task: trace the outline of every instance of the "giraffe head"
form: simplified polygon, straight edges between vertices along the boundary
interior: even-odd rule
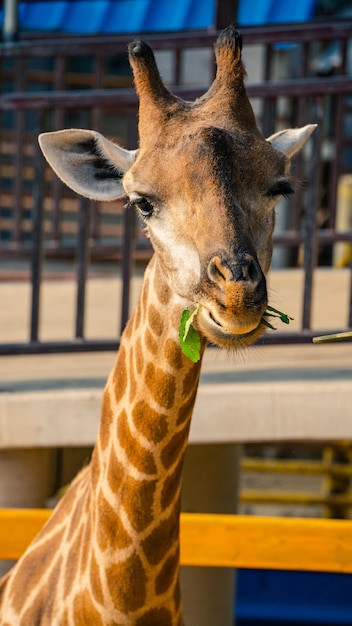
[[[292,192],[289,175],[290,157],[301,148],[316,126],[310,125],[298,129],[282,131],[265,140],[259,132],[244,86],[245,69],[241,57],[241,38],[232,25],[220,35],[215,47],[217,66],[216,78],[207,93],[193,103],[187,102],[170,93],[161,80],[152,51],[148,45],[138,40],[129,46],[129,56],[140,101],[139,118],[140,150],[128,151],[111,142],[93,130],[67,130],[41,135],[39,141],[45,157],[64,182],[78,193],[97,200],[113,200],[127,193],[131,207],[135,207],[144,221],[159,264],[172,290],[189,303],[202,304],[196,323],[203,336],[217,345],[231,348],[251,344],[264,330],[261,319],[267,305],[266,275],[271,261],[275,206],[281,197]]]

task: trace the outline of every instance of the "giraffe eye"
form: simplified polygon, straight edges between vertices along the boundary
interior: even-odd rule
[[[270,189],[267,195],[271,198],[276,198],[274,197],[281,196],[286,197],[291,194],[295,192],[291,184],[288,180],[282,180],[284,181],[280,181]]]
[[[154,207],[152,203],[145,197],[139,197],[131,200],[131,204],[138,210],[142,217],[146,219],[151,217],[154,211]]]

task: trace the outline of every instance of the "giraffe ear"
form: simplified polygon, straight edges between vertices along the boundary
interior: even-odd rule
[[[125,173],[132,165],[137,155],[137,150],[133,151],[126,150],[103,137],[100,133],[90,130],[70,129],[54,132],[44,133],[39,136],[39,143],[45,157],[50,165],[63,182],[80,195],[96,200],[112,200],[120,197],[125,194],[122,184],[122,179]]]
[[[317,126],[316,124],[312,124],[299,128],[282,130],[266,139],[273,147],[280,151],[285,153],[288,157],[292,157],[297,152],[301,149]]]

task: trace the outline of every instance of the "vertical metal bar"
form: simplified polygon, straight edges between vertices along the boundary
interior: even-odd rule
[[[268,98],[264,98],[262,109],[262,126],[261,130],[263,135],[266,137],[273,133],[275,129],[276,115],[276,105],[277,99]],[[272,65],[272,57],[273,57],[271,44],[267,44],[265,49],[264,68],[264,81],[270,80],[270,77]]]
[[[122,334],[129,318],[130,298],[131,281],[133,269],[133,254],[135,247],[135,238],[136,220],[135,211],[126,206],[124,210],[124,215],[123,217],[124,225],[123,253],[122,270],[123,287],[122,291],[121,322],[120,333]]]
[[[227,0],[217,0],[216,5],[215,26],[218,30],[224,28],[229,24],[236,21],[237,16],[238,12],[238,0],[233,0],[230,2]]]
[[[32,246],[31,271],[31,285],[32,289],[31,308],[30,331],[30,342],[38,342],[39,326],[40,304],[40,292],[42,275],[43,253],[43,230],[44,212],[43,201],[44,195],[43,191],[44,183],[43,177],[44,169],[44,159],[36,139],[41,130],[44,126],[44,115],[43,111],[38,111],[35,116],[36,120],[36,127],[34,135],[34,173],[33,196],[33,223]]]
[[[90,225],[91,230],[90,232],[91,242],[93,246],[99,243],[101,221],[100,210],[100,204],[97,202],[91,202]],[[97,52],[94,58],[94,72],[92,86],[95,89],[104,88],[104,79],[105,57]],[[92,109],[92,128],[97,131],[104,134],[104,112],[101,106],[94,106]]]
[[[15,110],[14,113],[15,120],[14,135],[14,142],[15,148],[13,158],[14,169],[13,184],[14,185],[13,208],[14,227],[13,232],[13,241],[18,245],[21,241],[22,200],[23,194],[24,163],[25,141],[25,111]],[[25,59],[21,57],[14,61],[15,65],[15,89],[19,92],[25,91]]]
[[[136,229],[136,219],[135,212],[130,210],[127,206],[124,208],[123,221],[124,230],[123,239],[122,280],[123,280],[121,309],[120,334],[122,334],[129,318],[130,306],[130,300],[131,280],[133,272],[133,253],[135,249]],[[128,148],[135,148],[137,144],[137,139],[136,112],[134,107],[130,107],[127,114],[127,144]]]
[[[78,339],[84,339],[85,306],[86,285],[89,256],[89,248],[88,243],[89,239],[90,217],[90,202],[87,198],[79,197],[79,203],[78,226],[77,257],[77,271],[76,275],[77,281],[76,307],[75,336]]]
[[[62,187],[62,182],[55,174],[52,178],[51,188],[52,192],[52,239],[55,246],[59,247],[61,235],[61,209]],[[55,58],[54,85],[55,90],[63,90],[65,83],[65,57],[61,54]],[[53,122],[54,126],[53,130],[61,130],[64,126],[64,110],[55,108],[53,115]]]
[[[180,85],[181,83],[181,76],[182,60],[182,56],[183,50],[179,48],[175,48],[177,49],[173,49],[173,73],[172,84],[175,85]]]
[[[350,260],[349,275],[349,301],[348,318],[347,323],[349,328],[352,328],[352,255]]]
[[[333,127],[331,141],[334,141],[335,147],[335,154],[330,163],[330,172],[328,190],[329,228],[335,228],[336,218],[336,206],[338,182],[341,173],[343,158],[343,153],[344,125],[345,121],[344,112],[344,94],[339,94],[330,97],[335,100],[336,108],[334,112],[334,119],[332,122]]]
[[[293,198],[292,225],[293,230],[297,232],[300,230],[301,222],[301,210],[303,203],[303,187],[297,184]],[[304,126],[306,120],[311,118],[307,115],[309,108],[309,100],[305,97],[299,97],[297,105],[297,116],[294,121],[296,126],[299,127]],[[303,173],[303,153],[300,151],[294,158],[293,174],[294,178],[299,181],[304,180],[305,177]]]
[[[316,214],[319,198],[319,189],[321,177],[320,170],[321,139],[322,135],[318,128],[312,136],[312,156],[309,162],[309,170],[308,175],[309,185],[307,197],[307,202],[305,226],[304,249],[304,290],[303,297],[302,330],[310,329],[311,325],[311,311],[313,284],[313,278],[314,268],[316,264],[317,243],[316,228]],[[323,106],[319,99],[317,103],[317,117],[320,123],[322,123],[323,111]]]
[[[14,165],[14,175],[13,182],[14,186],[13,209],[14,224],[13,239],[16,244],[20,244],[21,238],[22,204],[23,192],[24,162],[25,138],[25,111],[15,111],[15,142]]]

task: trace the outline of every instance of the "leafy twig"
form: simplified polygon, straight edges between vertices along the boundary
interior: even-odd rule
[[[200,361],[200,352],[201,342],[199,333],[193,328],[192,324],[200,309],[201,305],[198,302],[195,309],[192,313],[187,309],[182,312],[181,320],[179,330],[179,339],[181,348],[184,354],[194,362]]]
[[[277,330],[276,329],[266,318],[268,317],[272,317],[279,318],[281,322],[285,324],[289,324],[293,319],[293,318],[269,305],[267,305],[267,309],[265,313],[263,315],[261,320],[262,324],[263,324],[273,330]]]

